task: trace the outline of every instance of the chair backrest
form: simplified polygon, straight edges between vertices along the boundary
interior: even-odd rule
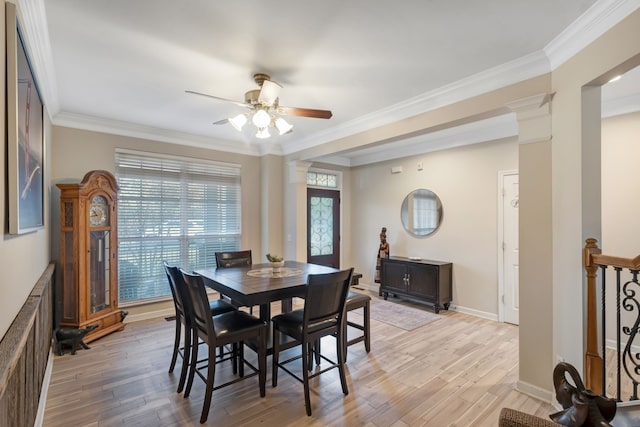
[[[183,295],[186,289],[182,275],[177,267],[171,266],[165,261],[162,262],[168,279],[173,299],[176,315],[180,321],[184,323],[187,321],[185,311]]]
[[[189,303],[187,307],[191,310],[190,314],[191,326],[198,331],[199,335],[205,334],[209,336],[210,345],[215,347],[215,332],[208,299],[203,279],[200,275],[193,273],[189,273],[181,269],[180,271],[189,294]]]
[[[244,251],[224,252],[215,252],[216,264],[217,268],[226,268],[244,266],[252,266],[252,250],[242,250]]]
[[[353,268],[326,274],[318,274],[308,275],[304,309],[304,319],[305,325],[316,323],[331,319],[336,319],[340,322],[345,311],[345,304],[350,285],[353,272]]]

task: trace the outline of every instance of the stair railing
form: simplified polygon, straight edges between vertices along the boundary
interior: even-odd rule
[[[587,278],[587,346],[585,356],[585,376],[586,387],[596,393],[606,396],[607,386],[607,379],[612,377],[607,373],[607,346],[606,325],[607,291],[609,287],[606,282],[606,273],[609,266],[615,270],[615,331],[616,336],[614,352],[615,372],[615,398],[622,402],[621,389],[622,381],[630,381],[633,390],[628,400],[637,400],[640,381],[640,351],[637,346],[636,339],[640,340],[638,335],[640,323],[640,284],[637,277],[640,272],[640,254],[634,258],[626,258],[602,254],[595,238],[588,238],[583,251],[583,260]],[[598,315],[597,292],[597,282],[598,270],[600,270],[600,312]],[[598,320],[600,324],[600,341],[598,337]],[[629,313],[623,319],[622,313]]]

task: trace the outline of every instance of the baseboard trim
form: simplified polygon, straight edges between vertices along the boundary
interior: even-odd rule
[[[453,302],[450,307],[450,310],[455,311],[462,313],[471,315],[489,320],[495,321],[499,321],[497,314],[482,311],[465,307],[455,305]]]
[[[471,315],[489,320],[495,321],[499,321],[497,314],[493,313],[486,312],[466,307],[458,306],[454,303],[451,303],[449,310]],[[360,282],[357,287],[369,291],[374,292],[378,292],[379,288],[379,284],[375,284],[373,285]]]
[[[136,314],[129,314],[125,319],[124,323],[130,323],[145,320],[153,319],[161,317],[175,316],[175,311],[172,307],[167,309],[159,310],[147,312]]]
[[[523,381],[518,380],[516,384],[516,390],[522,393],[535,398],[551,404],[554,394],[553,392]]]

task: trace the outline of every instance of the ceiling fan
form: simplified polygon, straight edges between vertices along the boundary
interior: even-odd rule
[[[240,132],[244,126],[250,119],[257,129],[256,138],[270,138],[269,127],[275,127],[281,135],[291,132],[294,127],[280,116],[293,116],[328,119],[332,117],[332,111],[324,110],[279,106],[279,93],[282,88],[281,85],[271,80],[269,75],[262,73],[256,73],[253,77],[260,89],[254,89],[246,92],[244,102],[235,101],[203,93],[187,90],[185,92],[235,104],[249,109],[249,112],[214,122],[214,124],[224,124],[229,123]]]

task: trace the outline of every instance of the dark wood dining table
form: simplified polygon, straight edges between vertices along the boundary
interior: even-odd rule
[[[280,274],[272,272],[269,263],[238,267],[216,269],[216,268],[196,270],[203,278],[205,285],[217,291],[243,306],[260,306],[260,319],[270,322],[271,312],[270,308],[271,302],[282,301],[282,312],[292,311],[292,297],[304,297],[308,274],[322,274],[338,271],[331,267],[294,261],[286,261]]]

